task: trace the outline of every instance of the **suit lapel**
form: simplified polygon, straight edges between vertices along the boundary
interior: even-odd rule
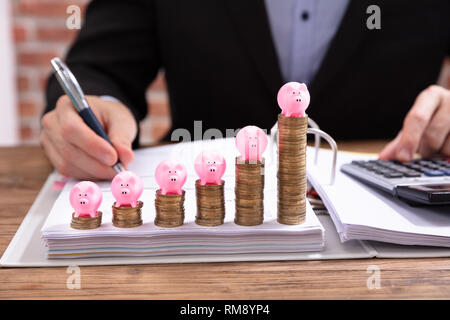
[[[355,54],[364,35],[369,31],[366,26],[366,21],[367,17],[366,10],[369,4],[362,0],[351,0],[336,34],[332,41],[319,69],[314,78],[309,89],[312,95],[317,96],[333,79],[336,76],[340,69],[344,67],[351,57]]]
[[[226,7],[235,27],[235,31],[246,50],[250,58],[255,64],[256,69],[262,78],[271,96],[276,97],[277,92],[283,82],[277,56],[272,38],[265,6],[264,0],[225,0]]]

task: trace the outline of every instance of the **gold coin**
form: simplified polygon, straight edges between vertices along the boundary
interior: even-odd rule
[[[112,222],[115,227],[124,228],[130,228],[140,226],[143,222],[141,216],[142,212],[141,210],[143,206],[143,201],[138,201],[137,207],[126,206],[116,207],[114,202],[112,207],[112,211],[113,215],[112,218]]]
[[[196,187],[197,213],[195,223],[202,226],[217,226],[223,224],[225,215],[224,181],[219,185],[201,185],[200,180],[196,180]]]
[[[295,118],[284,117],[281,113],[278,117],[278,142],[279,146],[278,161],[278,170],[277,174],[278,186],[277,190],[278,196],[278,201],[277,206],[278,210],[277,221],[280,223],[292,225],[304,222],[306,210],[306,148],[307,116]]]
[[[236,157],[235,177],[235,217],[234,222],[239,225],[248,226],[253,226],[262,224],[264,219],[264,201],[264,159],[259,163],[255,164],[245,163],[239,163]]]
[[[162,227],[168,228],[177,227],[183,225],[185,216],[184,209],[185,191],[183,190],[181,195],[162,195],[159,189],[156,192],[155,202],[156,216],[154,220],[155,225]]]
[[[98,211],[97,212],[97,216],[93,217],[75,217],[74,212],[72,215],[71,227],[74,229],[85,230],[98,228],[101,224],[102,218],[102,212]]]

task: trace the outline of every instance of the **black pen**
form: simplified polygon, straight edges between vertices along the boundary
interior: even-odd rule
[[[57,57],[56,57],[51,60],[51,65],[55,72],[55,76],[66,94],[68,95],[73,105],[83,120],[92,130],[111,144],[112,144],[106,133],[90,107],[78,82],[68,67]],[[118,173],[125,170],[119,160],[113,165],[113,169]]]

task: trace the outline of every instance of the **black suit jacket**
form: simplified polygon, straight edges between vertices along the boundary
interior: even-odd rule
[[[83,27],[65,59],[87,94],[111,95],[119,99],[132,110],[137,120],[143,119],[148,111],[144,93],[160,68],[164,68],[169,90],[173,128],[185,128],[193,132],[193,120],[202,120],[203,131],[209,128],[235,129],[251,124],[270,130],[280,111],[276,101],[277,92],[283,82],[263,0],[127,0],[95,0],[88,6]],[[311,103],[307,112],[322,128],[337,139],[360,139],[393,137],[401,127],[402,121],[418,93],[436,81],[444,58],[450,52],[450,0],[413,1],[409,0],[351,0],[346,13],[317,74],[310,85]],[[381,8],[381,30],[369,30],[366,25],[367,7],[375,3]],[[58,97],[63,94],[55,79],[50,77],[47,90],[48,110],[54,107]]]

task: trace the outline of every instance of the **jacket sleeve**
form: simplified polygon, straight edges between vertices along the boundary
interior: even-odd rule
[[[105,95],[115,97],[127,106],[133,114],[137,122],[143,119],[147,113],[147,106],[145,94],[147,88],[156,75],[160,67],[160,58],[158,54],[155,20],[155,11],[153,1],[137,0],[93,0],[87,8],[82,27],[74,43],[67,53],[66,63],[77,79],[86,95]],[[55,77],[51,75],[48,81],[46,94],[47,100],[47,106],[44,113],[53,109],[59,97],[64,94]],[[136,139],[134,146],[139,143]]]

